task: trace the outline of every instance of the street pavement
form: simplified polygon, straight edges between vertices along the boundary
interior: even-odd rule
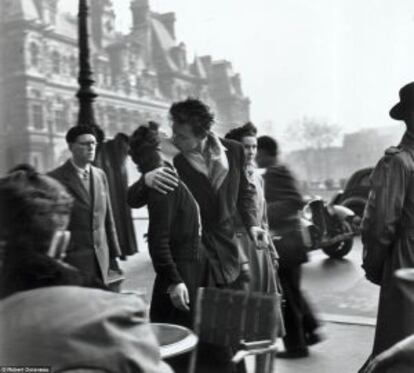
[[[349,320],[351,322],[372,325],[375,323],[379,293],[379,287],[366,280],[361,266],[362,248],[360,238],[355,238],[354,245],[352,251],[344,258],[340,260],[330,259],[320,250],[311,253],[310,257],[310,261],[303,266],[303,274],[302,287],[315,307],[317,311],[323,315],[324,319],[335,321]]]
[[[293,360],[277,359],[276,363],[275,372],[280,373],[304,372],[311,373],[347,373],[356,372],[369,355],[372,345],[378,297],[378,288],[365,280],[360,264],[361,260],[361,244],[357,238],[352,252],[345,259],[339,260],[328,259],[325,254],[320,251],[311,253],[309,262],[304,265],[302,282],[304,290],[323,323],[323,332],[326,338],[323,342],[310,348],[310,356],[306,358]],[[120,264],[126,274],[126,280],[123,285],[123,290],[138,290],[149,303],[154,277],[151,261],[142,238],[145,229],[139,228],[140,252]],[[248,372],[253,372],[253,363],[250,359],[248,363]]]

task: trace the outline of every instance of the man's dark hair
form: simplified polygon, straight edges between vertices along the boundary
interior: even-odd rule
[[[267,155],[275,157],[279,154],[278,144],[276,140],[273,138],[269,136],[262,136],[258,138],[257,145],[258,150],[263,152]]]
[[[226,139],[229,139],[241,142],[244,137],[256,137],[257,133],[257,129],[255,125],[251,122],[247,122],[247,123],[240,127],[235,128],[229,131],[225,136]]]
[[[102,140],[98,135],[95,128],[90,126],[74,126],[69,129],[66,135],[66,142],[69,144],[74,143],[79,136],[86,134],[90,134],[94,136],[98,143]]]
[[[214,116],[211,112],[209,107],[199,100],[191,98],[188,98],[184,101],[173,103],[170,109],[169,113],[173,122],[179,125],[183,124],[187,124],[191,126],[193,130],[194,135],[201,137],[205,137],[210,129],[214,122]]]

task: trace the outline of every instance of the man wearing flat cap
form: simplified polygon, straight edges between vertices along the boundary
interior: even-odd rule
[[[372,356],[374,357],[391,346],[414,332],[414,295],[408,296],[400,292],[394,273],[397,269],[408,267],[414,267],[414,82],[402,87],[399,93],[400,101],[389,111],[392,119],[404,121],[406,126],[406,131],[399,145],[388,148],[371,175],[371,188],[362,223],[363,261],[363,266],[367,279],[381,287],[377,323]]]
[[[93,128],[86,126],[74,126],[66,133],[66,141],[73,156],[61,166],[50,172],[49,175],[63,184],[75,199],[68,228],[71,233],[71,239],[65,261],[76,267],[87,275],[101,280],[107,285],[110,268],[119,272],[115,258],[121,255],[112,212],[107,179],[104,172],[91,164],[95,158],[95,154],[98,143],[96,134]]]

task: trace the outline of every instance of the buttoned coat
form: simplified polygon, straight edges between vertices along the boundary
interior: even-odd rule
[[[71,161],[65,163],[48,174],[63,184],[74,198],[74,204],[72,209],[70,221],[68,229],[71,233],[71,239],[65,260],[82,271],[92,275],[96,274],[92,272],[96,258],[99,274],[104,283],[108,283],[108,275],[110,259],[121,255],[114,222],[109,194],[108,182],[105,173],[99,168],[91,166],[90,170],[91,186],[89,194],[78,175],[76,170]]]
[[[398,281],[394,274],[396,269],[414,267],[414,135],[407,132],[404,136],[399,146],[389,148],[374,170],[371,176],[371,190],[362,223],[363,263],[367,278],[381,287],[376,331],[373,352],[375,356],[405,337],[414,333],[414,296],[401,291]]]

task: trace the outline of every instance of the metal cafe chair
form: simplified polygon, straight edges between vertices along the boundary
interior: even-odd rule
[[[279,315],[278,314],[280,298],[277,294],[268,294],[213,288],[200,288],[198,291],[195,311],[194,332],[199,337],[199,341],[223,347],[229,347],[236,352],[232,359],[232,363],[238,363],[248,356],[254,355],[256,362],[255,373],[271,373],[273,368],[276,344]],[[196,373],[197,349],[192,352],[189,367],[189,373]]]

